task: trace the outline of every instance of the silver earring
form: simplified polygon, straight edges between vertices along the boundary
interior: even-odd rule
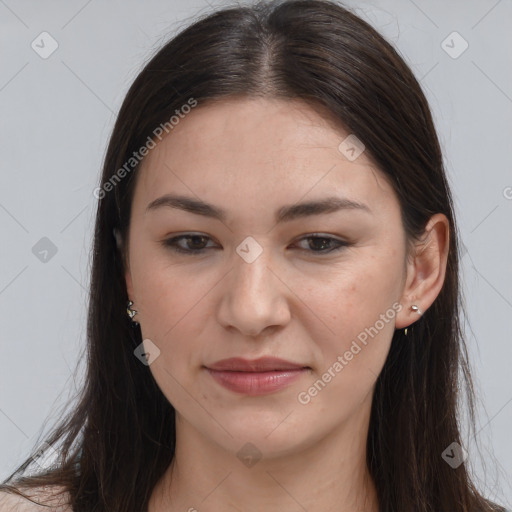
[[[422,311],[420,309],[417,305],[411,305],[411,309],[414,311],[415,311],[420,315],[422,315]]]
[[[411,310],[415,311],[416,312],[420,315],[422,315],[423,314],[419,307],[416,305],[411,305]],[[405,328],[404,331],[404,335],[407,336],[407,328]]]
[[[129,300],[127,304],[127,313],[131,320],[135,323],[138,323],[132,319],[134,318],[134,317],[137,313],[137,311],[133,309],[132,310],[133,303],[134,305],[133,301]]]

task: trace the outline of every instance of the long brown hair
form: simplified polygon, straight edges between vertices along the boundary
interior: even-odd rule
[[[368,24],[342,6],[327,0],[260,2],[250,7],[229,7],[200,18],[162,47],[138,75],[121,106],[105,157],[95,226],[87,337],[87,369],[84,389],[69,414],[61,421],[45,441],[59,447],[59,463],[42,474],[27,476],[22,473],[33,463],[30,457],[10,476],[0,490],[58,485],[68,491],[74,512],[145,512],[154,486],[173,460],[175,449],[175,411],[156,384],[149,369],[134,356],[134,350],[141,342],[140,328],[133,327],[126,313],[127,296],[123,267],[124,260],[113,235],[115,229],[126,239],[138,162],[131,162],[134,153],[156,137],[158,126],[171,131],[170,117],[193,100],[199,105],[230,96],[259,96],[302,99],[328,114],[364,142],[366,150],[393,185],[401,206],[403,226],[409,243],[419,239],[431,215],[442,212],[449,219],[451,235],[446,276],[441,292],[422,318],[409,327],[406,339],[403,330],[395,330],[388,357],[375,386],[367,445],[367,463],[376,485],[381,512],[468,512],[496,510],[480,496],[471,481],[464,463],[453,469],[441,455],[453,443],[461,443],[457,412],[460,390],[464,390],[473,427],[473,392],[459,315],[462,305],[459,287],[459,248],[451,194],[447,183],[441,149],[426,98],[412,72],[394,48]]]

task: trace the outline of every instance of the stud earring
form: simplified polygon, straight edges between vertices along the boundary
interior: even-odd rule
[[[415,311],[420,315],[422,315],[422,312],[417,305],[411,305],[411,309],[414,311]]]
[[[412,310],[416,312],[420,315],[424,314],[423,313],[417,305],[412,305],[410,306],[411,310]],[[407,336],[407,332],[408,330],[406,327],[404,330],[404,335]]]
[[[129,300],[127,304],[127,308],[126,310],[128,315],[133,322],[133,323],[137,324],[137,322],[133,320],[134,317],[137,313],[137,311],[133,309],[132,310],[133,303],[134,305],[133,301]]]

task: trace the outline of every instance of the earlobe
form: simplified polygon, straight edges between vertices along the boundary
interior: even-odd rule
[[[419,311],[423,313],[430,307],[440,293],[445,279],[449,248],[449,221],[445,215],[440,213],[432,216],[427,225],[422,239],[416,244],[414,258],[407,266],[407,279],[400,302],[404,307],[397,316],[395,326],[397,328],[404,328],[417,321],[420,316]]]

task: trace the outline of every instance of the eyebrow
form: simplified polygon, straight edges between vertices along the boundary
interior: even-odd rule
[[[283,206],[276,211],[275,220],[276,224],[287,222],[300,218],[316,215],[326,214],[344,210],[356,210],[372,214],[371,210],[366,204],[357,202],[346,198],[332,196],[317,200]],[[147,205],[146,212],[153,211],[163,207],[169,207],[212,218],[225,222],[228,216],[227,211],[221,208],[194,198],[180,195],[167,194],[154,200]]]

